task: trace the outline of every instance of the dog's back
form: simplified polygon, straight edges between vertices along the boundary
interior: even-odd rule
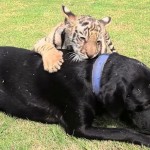
[[[0,47],[0,111],[4,111],[8,114],[23,118],[46,123],[58,123],[64,127],[67,133],[79,137],[83,137],[88,139],[111,140],[125,141],[133,143],[142,144],[149,146],[150,144],[150,137],[132,130],[115,128],[117,129],[100,128],[100,127],[96,128],[92,126],[93,119],[97,113],[97,110],[101,110],[102,112],[109,111],[112,116],[119,116],[123,109],[130,108],[132,101],[133,105],[141,101],[135,101],[136,96],[139,94],[133,91],[137,89],[136,83],[132,90],[133,94],[128,96],[127,102],[128,106],[121,102],[120,101],[124,100],[123,96],[125,92],[123,88],[129,89],[128,85],[120,85],[120,83],[124,83],[123,76],[130,82],[129,78],[136,73],[135,71],[124,76],[125,71],[122,71],[123,67],[118,65],[122,65],[126,68],[123,63],[128,62],[128,59],[132,61],[133,66],[137,66],[138,61],[135,61],[117,54],[112,54],[105,65],[102,77],[101,93],[96,98],[92,91],[91,74],[94,60],[77,63],[72,63],[66,58],[61,70],[56,73],[49,74],[48,72],[44,71],[42,61],[40,55],[34,52],[19,48],[7,47]],[[147,110],[145,111],[149,105],[143,106],[144,112],[140,117],[141,122],[148,122],[149,114]],[[148,71],[145,67],[140,67],[142,72]],[[139,113],[133,119],[139,121]],[[141,96],[143,99],[144,91]],[[128,98],[133,97],[133,100]],[[134,112],[137,110],[130,110]]]
[[[42,68],[42,63],[41,58],[37,53],[22,49],[18,48],[10,47],[1,47],[0,50],[0,83],[1,81],[0,88],[0,110],[5,112],[11,115],[14,115],[18,117],[31,119],[36,121],[39,116],[39,122],[41,117],[42,112],[44,116],[45,110],[40,109],[42,106],[42,102],[40,105],[40,95],[38,92],[39,85],[36,84],[38,80],[38,78],[37,73],[41,72],[37,72],[37,68]]]
[[[43,122],[52,123],[51,119],[54,120],[54,123],[60,121],[60,116],[62,116],[61,109],[63,112],[67,104],[68,106],[71,99],[71,105],[76,105],[73,100],[77,97],[80,97],[84,94],[81,92],[81,88],[84,91],[86,87],[82,79],[84,79],[86,75],[84,65],[81,63],[77,65],[66,60],[61,70],[57,73],[49,74],[48,72],[44,71],[42,61],[40,55],[34,52],[25,49],[10,47],[0,47],[0,82],[1,80],[0,89],[0,110],[12,115],[23,118],[27,118],[33,120]],[[89,85],[87,91],[87,93],[89,89]],[[70,63],[70,65],[67,64]]]

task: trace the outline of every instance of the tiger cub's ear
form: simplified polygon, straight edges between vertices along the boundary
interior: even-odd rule
[[[109,24],[111,21],[111,17],[106,17],[100,20],[99,21],[105,25]]]
[[[76,15],[71,12],[66,6],[62,6],[63,13],[64,13],[66,18],[65,19],[65,24],[66,22],[73,23],[76,21]]]

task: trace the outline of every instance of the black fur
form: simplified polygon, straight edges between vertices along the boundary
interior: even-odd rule
[[[150,70],[143,64],[136,60],[125,57],[116,53],[110,55],[110,56],[104,67],[102,78],[101,91],[98,96],[95,96],[92,91],[91,78],[92,66],[95,59],[78,63],[73,63],[68,60],[68,54],[64,54],[65,58],[65,62],[63,65],[61,70],[56,73],[50,74],[44,71],[41,56],[37,53],[19,48],[9,47],[0,47],[0,110],[10,115],[18,117],[46,123],[57,123],[65,128],[66,132],[77,137],[81,137],[89,139],[112,140],[122,141],[150,146],[150,136],[145,134],[150,134]],[[128,129],[118,128],[109,128],[93,127],[92,124],[95,116],[100,116],[106,113],[115,118],[120,118],[137,126],[143,133]]]

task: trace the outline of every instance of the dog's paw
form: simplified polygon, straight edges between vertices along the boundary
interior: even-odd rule
[[[45,70],[51,73],[56,72],[61,69],[61,66],[64,61],[63,58],[63,54],[62,52],[57,50],[58,49],[52,48],[54,49],[51,49],[44,54],[42,58],[43,58],[43,60],[44,70]]]

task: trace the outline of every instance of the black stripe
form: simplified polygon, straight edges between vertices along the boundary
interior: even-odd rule
[[[61,50],[63,46],[65,41],[65,37],[66,33],[65,32],[65,28],[61,34],[61,38],[62,42],[61,43]]]
[[[80,37],[79,36],[78,34],[76,38],[76,39],[80,41],[82,41]]]
[[[110,42],[108,45],[108,46],[113,45],[111,41]]]
[[[79,33],[83,35],[84,34],[80,31]]]
[[[82,23],[82,26],[85,26],[89,24],[89,22],[86,22]]]
[[[73,35],[73,40],[76,34],[75,32]]]

